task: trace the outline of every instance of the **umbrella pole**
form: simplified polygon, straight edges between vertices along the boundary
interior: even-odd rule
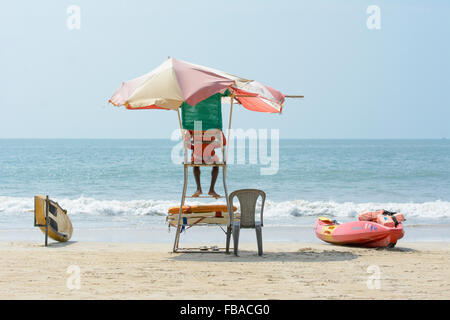
[[[233,106],[234,96],[235,95],[231,94],[231,101],[230,112],[228,126],[227,139],[226,143],[227,142],[226,154],[225,163],[226,164],[228,160],[228,152],[230,145],[230,134],[231,128],[232,116]]]
[[[184,140],[184,134],[182,124],[179,108],[178,107],[177,112],[179,122],[181,137],[183,144],[184,159],[184,163],[188,162],[187,161],[187,155],[186,144]]]

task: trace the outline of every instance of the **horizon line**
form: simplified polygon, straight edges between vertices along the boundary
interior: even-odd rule
[[[172,140],[169,138],[34,138],[22,137],[4,138],[0,137],[0,140]],[[280,138],[280,140],[450,140],[446,137],[436,138],[418,138],[420,137],[412,138],[337,138]]]

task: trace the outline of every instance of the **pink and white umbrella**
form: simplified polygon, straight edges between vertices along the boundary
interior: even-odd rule
[[[177,110],[185,102],[190,105],[194,105],[207,98],[217,93],[222,93],[229,89],[235,100],[249,110],[270,113],[281,113],[285,97],[281,92],[255,81],[242,78],[217,70],[175,59],[169,58],[157,68],[147,74],[123,83],[121,87],[116,91],[109,101],[116,106],[124,106],[128,109],[158,109]]]

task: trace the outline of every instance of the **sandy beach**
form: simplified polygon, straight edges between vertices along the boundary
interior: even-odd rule
[[[327,244],[307,243],[265,243],[265,254],[261,257],[257,256],[255,243],[242,243],[239,257],[217,253],[186,254],[180,253],[171,253],[171,244],[77,242],[55,243],[46,248],[40,243],[30,242],[0,242],[0,299],[450,299],[450,243],[401,243],[396,249],[382,250],[332,246]]]

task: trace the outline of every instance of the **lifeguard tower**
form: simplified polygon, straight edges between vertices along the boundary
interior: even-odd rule
[[[218,167],[222,172],[222,178],[224,193],[220,198],[225,198],[226,202],[228,218],[227,228],[226,232],[227,238],[231,237],[231,223],[234,210],[230,206],[226,179],[227,171],[227,164],[228,148],[223,141],[222,124],[222,113],[221,102],[223,97],[229,97],[231,102],[230,113],[228,124],[228,137],[225,141],[229,141],[229,135],[231,126],[233,102],[234,96],[227,90],[223,93],[217,93],[193,106],[191,106],[185,102],[181,106],[181,117],[179,109],[177,110],[179,123],[183,142],[183,147],[184,159],[183,163],[184,173],[184,180],[176,228],[176,234],[173,248],[173,252],[219,252],[223,251],[218,248],[211,250],[205,247],[202,251],[197,248],[179,248],[181,231],[185,228],[189,228],[193,226],[218,225],[220,226],[224,221],[221,216],[212,216],[207,219],[185,219],[183,222],[183,214],[182,209],[187,198],[215,198],[209,195],[194,197],[186,195],[188,183],[189,167]],[[216,149],[220,149],[221,157],[215,156],[208,160],[203,153],[204,152],[202,144],[208,143],[211,146],[210,151]],[[196,147],[200,152],[199,157],[195,157]],[[192,157],[189,159],[189,149],[192,149]],[[229,247],[225,247],[225,251],[229,253]]]

